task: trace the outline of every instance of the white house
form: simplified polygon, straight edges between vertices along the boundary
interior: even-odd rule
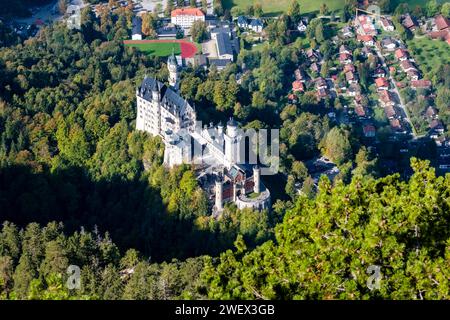
[[[205,21],[205,15],[202,10],[201,10],[197,8],[179,8],[181,9],[176,9],[171,12],[171,23],[172,23],[181,27],[186,30],[189,30],[192,26],[192,24],[196,21]]]
[[[237,19],[237,24],[239,28],[245,29],[249,28],[249,24],[248,19],[244,16],[239,16]]]
[[[263,29],[263,22],[259,19],[252,19],[251,23],[250,24],[250,29],[254,31],[254,32],[261,33]]]
[[[297,27],[298,31],[303,32],[305,32],[307,28],[307,24],[303,21],[300,21],[300,22]]]
[[[380,24],[384,31],[394,31],[394,29],[395,29],[393,24],[389,19],[385,17],[381,17],[380,21],[379,19],[379,24]]]

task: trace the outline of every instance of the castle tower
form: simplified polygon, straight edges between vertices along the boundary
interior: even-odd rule
[[[179,73],[177,61],[175,57],[174,53],[173,51],[171,56],[169,56],[167,66],[168,64],[169,76],[169,85],[174,88],[178,90]]]
[[[237,129],[237,123],[234,119],[230,119],[227,124],[227,128],[226,133],[224,136],[225,142],[225,156],[226,160],[230,162],[231,164],[235,164],[237,162],[237,158],[239,150],[239,145]]]
[[[223,209],[223,182],[221,177],[217,177],[216,181],[215,182],[215,207],[216,211],[222,211]]]
[[[259,194],[261,191],[261,186],[260,179],[261,171],[259,167],[258,166],[254,166],[253,168],[253,172],[254,190],[253,188],[254,193]]]

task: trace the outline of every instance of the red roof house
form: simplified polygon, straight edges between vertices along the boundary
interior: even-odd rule
[[[382,78],[380,77],[375,80],[376,85],[379,91],[380,90],[388,90],[389,86],[389,84],[386,78]]]
[[[450,28],[450,23],[449,19],[448,19],[442,15],[439,15],[435,17],[435,22],[436,26],[439,31],[444,30],[446,30]]]
[[[205,16],[205,15],[202,10],[201,10],[197,8],[180,8],[172,11],[171,14],[172,17],[183,16]]]

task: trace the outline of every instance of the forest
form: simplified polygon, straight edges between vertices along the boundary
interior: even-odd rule
[[[161,140],[134,130],[136,114],[135,90],[146,74],[166,82],[168,75],[164,59],[148,56],[122,44],[129,37],[132,15],[125,7],[112,12],[103,11],[97,19],[90,10],[83,10],[81,30],[70,30],[61,22],[41,29],[37,36],[22,42],[12,38],[8,30],[0,25],[0,38],[5,43],[0,52],[0,299],[350,299],[389,298],[394,299],[449,298],[450,228],[450,176],[440,176],[428,161],[419,160],[430,156],[429,150],[419,150],[408,166],[407,174],[386,175],[386,169],[362,142],[353,126],[339,125],[327,114],[340,101],[319,101],[305,94],[296,105],[285,99],[292,81],[288,75],[305,60],[302,50],[307,40],[331,55],[337,50],[330,40],[334,31],[317,20],[307,31],[306,39],[296,39],[287,31],[298,17],[295,8],[267,28],[270,45],[258,50],[248,50],[244,39],[238,60],[222,71],[187,68],[181,75],[181,94],[194,105],[204,123],[225,121],[231,116],[248,128],[280,128],[281,173],[266,180],[274,197],[272,211],[254,212],[229,205],[219,220],[209,216],[208,198],[198,185],[192,168],[187,165],[168,170],[162,164],[164,148]],[[323,177],[317,188],[304,162],[323,155],[339,165],[340,173],[331,181]],[[385,280],[378,292],[370,291],[365,285],[368,265],[380,265]],[[66,286],[68,265],[81,267],[81,289],[70,291]],[[436,70],[433,81],[442,88],[449,82],[448,65]],[[245,67],[246,71],[238,85],[236,75]]]

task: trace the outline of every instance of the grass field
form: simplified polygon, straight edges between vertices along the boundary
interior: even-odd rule
[[[409,7],[412,9],[418,5],[423,7],[426,5],[427,1],[428,0],[405,0],[407,1],[401,0],[394,0],[394,7],[398,5],[400,3],[404,2],[408,3]],[[438,3],[443,3],[449,0],[437,0]]]
[[[292,0],[222,0],[224,5],[225,9],[230,9],[235,6],[237,6],[244,10],[247,7],[252,4],[260,3],[262,5],[264,13],[268,15],[278,15],[287,10]],[[318,11],[320,7],[325,2],[330,10],[338,10],[343,9],[346,0],[299,0],[300,5],[302,13],[308,13]],[[407,2],[412,9],[417,5],[425,6],[427,0],[395,0],[395,3]],[[440,3],[445,2],[449,0],[436,0]]]
[[[445,41],[435,40],[430,39],[425,36],[421,38],[415,38],[407,43],[408,47],[413,55],[422,71],[427,72],[440,65],[446,63],[450,63],[450,54],[449,45]]]
[[[237,6],[243,9],[252,4],[260,3],[262,6],[265,14],[274,15],[278,15],[287,10],[292,0],[223,0],[224,6],[227,9]],[[320,10],[318,9],[322,3],[326,3],[330,10],[335,10],[342,9],[346,0],[300,0],[300,5],[302,12],[307,13]]]
[[[125,46],[134,47],[141,51],[146,53],[148,55],[163,57],[166,57],[172,54],[172,52],[174,52],[176,56],[177,55],[181,54],[181,48],[179,43],[145,43],[141,44],[125,44]]]

